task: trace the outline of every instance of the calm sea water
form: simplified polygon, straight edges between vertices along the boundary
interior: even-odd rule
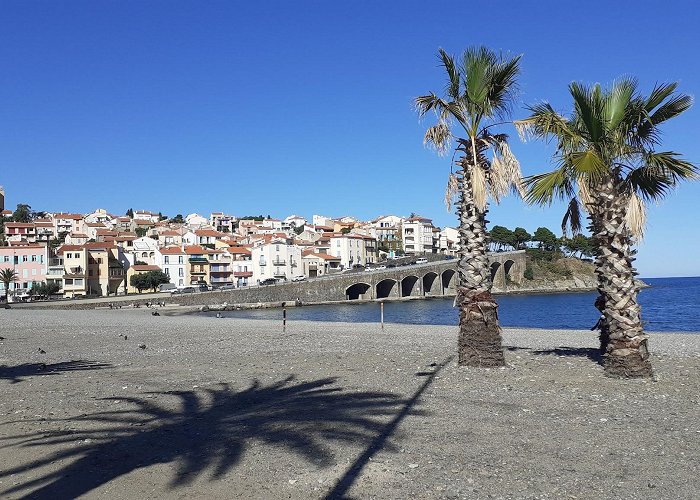
[[[523,327],[578,329],[588,329],[597,321],[598,313],[593,304],[597,294],[592,293],[572,293],[502,296],[498,297],[500,322],[504,326]],[[700,332],[700,277],[684,278],[654,278],[644,279],[651,287],[641,291],[639,299],[642,309],[642,318],[648,331],[675,331]],[[458,316],[457,309],[452,307],[453,298],[436,299],[385,303],[385,321],[394,323],[456,325]],[[378,303],[344,304],[291,308],[287,310],[288,321],[300,320],[354,322],[378,322],[380,313]],[[226,317],[261,319],[282,319],[280,310],[266,309],[225,312]]]

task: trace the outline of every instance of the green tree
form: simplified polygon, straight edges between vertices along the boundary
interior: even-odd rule
[[[558,237],[548,228],[542,227],[537,228],[531,240],[539,243],[539,248],[549,251],[553,251],[557,249],[559,245]]]
[[[126,214],[125,215],[133,219],[134,213],[132,208],[129,208],[126,212]]]
[[[144,274],[149,287],[155,292],[160,284],[170,283],[170,277],[163,272],[159,270],[152,270]]]
[[[532,237],[524,228],[520,227],[516,227],[513,232],[513,236],[515,245],[515,249],[517,250],[525,248],[525,244],[530,241],[531,241]]]
[[[137,289],[140,294],[142,291],[147,289],[150,287],[150,283],[145,273],[135,274],[131,276],[129,282],[131,286]]]
[[[148,232],[148,228],[142,227],[136,227],[135,230],[135,232],[138,237],[142,237],[146,236],[147,232]]]
[[[505,248],[503,247],[509,246],[515,248],[515,243],[514,232],[505,227],[496,225],[490,230],[491,241],[496,247],[499,252]]]
[[[182,215],[183,214],[177,214],[177,215],[168,221],[171,223],[183,224],[184,223],[184,219]]]
[[[5,301],[8,300],[10,284],[17,281],[18,277],[18,273],[11,268],[5,268],[0,271],[0,282],[2,282],[4,286],[5,294]]]
[[[31,206],[24,204],[18,204],[12,216],[12,221],[20,223],[28,223],[32,221],[32,213]]]
[[[668,194],[683,180],[698,178],[698,168],[673,151],[657,151],[660,144],[660,125],[686,111],[693,102],[689,96],[676,93],[677,83],[657,85],[648,97],[639,93],[637,81],[628,78],[618,81],[610,89],[573,83],[568,87],[575,107],[571,117],[560,116],[548,103],[531,106],[531,116],[517,123],[520,131],[542,138],[554,138],[556,145],[555,158],[559,166],[553,171],[528,178],[528,200],[533,203],[549,204],[557,197],[570,202],[562,223],[576,234],[581,226],[581,208],[588,213],[595,252],[595,263],[599,295],[596,306],[601,312],[601,347],[605,352],[604,363],[606,374],[626,377],[651,376],[652,368],[637,298],[639,287],[635,279],[634,246],[644,229],[647,203],[661,199]]]
[[[486,254],[489,240],[486,225],[489,197],[496,203],[513,188],[521,193],[521,179],[520,166],[509,148],[506,134],[493,134],[491,128],[508,113],[516,86],[520,57],[504,58],[485,47],[469,48],[457,62],[441,48],[439,52],[440,62],[448,78],[443,97],[432,92],[416,98],[414,103],[421,118],[433,110],[436,116],[436,124],[427,129],[423,143],[434,147],[441,154],[447,153],[456,141],[454,165],[457,171],[450,174],[445,199],[449,207],[456,194],[456,209],[459,220],[460,247],[458,301],[460,309],[460,329],[458,347],[459,364],[474,366],[501,366],[505,364],[500,329],[496,312],[497,304],[490,292],[492,285],[489,262]],[[457,129],[460,136],[453,135],[453,128]]]

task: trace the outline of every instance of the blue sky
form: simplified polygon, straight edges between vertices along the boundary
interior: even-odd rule
[[[283,217],[290,214],[371,217],[383,214],[407,215],[413,212],[432,218],[437,225],[455,225],[455,216],[447,212],[442,201],[449,162],[421,146],[427,120],[420,123],[411,105],[415,96],[443,88],[444,76],[436,61],[438,46],[454,54],[478,43],[513,54],[523,54],[520,97],[513,117],[525,116],[524,104],[546,99],[562,112],[571,111],[566,87],[572,80],[607,83],[622,75],[635,75],[646,93],[659,81],[680,80],[680,90],[696,95],[700,80],[696,58],[700,43],[695,31],[700,17],[691,2],[515,2],[479,10],[471,2],[299,1],[238,2],[228,1],[3,1],[0,10],[0,184],[5,185],[8,206],[26,202],[36,209],[87,212],[99,207],[121,214],[129,208],[159,210],[169,215],[220,210],[237,215],[261,214]],[[695,215],[700,183],[688,183],[660,205],[651,207],[647,237],[640,247],[637,264],[643,276],[700,275],[700,262],[692,256],[700,243],[700,223]],[[491,223],[533,230],[540,225],[558,229],[563,208],[540,209],[510,198],[490,212]],[[698,106],[664,127],[664,148],[681,152],[691,161],[700,162]],[[504,127],[526,175],[551,168],[548,151],[542,143],[521,144],[512,127]]]

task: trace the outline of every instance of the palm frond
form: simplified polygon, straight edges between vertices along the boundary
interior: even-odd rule
[[[482,46],[469,48],[463,55],[463,70],[465,77],[466,94],[469,102],[474,104],[483,114],[489,90],[490,79],[489,68],[496,63],[496,58],[492,51]]]
[[[452,139],[452,135],[449,127],[445,122],[441,121],[435,125],[427,129],[424,138],[424,145],[432,148],[441,156],[445,155],[449,149]]]
[[[588,150],[586,151],[578,151],[564,155],[564,159],[567,164],[571,165],[573,171],[577,176],[584,175],[590,178],[594,182],[598,180],[609,172],[608,167],[595,150]]]
[[[555,198],[560,199],[572,198],[575,194],[574,187],[570,176],[565,165],[551,172],[530,176],[524,179],[526,190],[525,201],[530,204],[548,205],[552,203]]]
[[[469,170],[469,174],[471,185],[474,204],[477,209],[482,212],[485,210],[487,202],[487,197],[488,189],[487,191],[486,172],[480,165],[470,165]]]
[[[487,107],[489,115],[505,116],[510,110],[510,105],[513,101],[517,90],[517,77],[520,72],[520,61],[523,55],[518,55],[508,60],[502,61],[492,66],[489,77],[490,81],[488,88],[487,99],[488,104]]]
[[[603,114],[605,121],[606,130],[611,131],[617,128],[625,117],[629,109],[630,103],[636,91],[638,85],[636,79],[630,78],[617,81],[613,88],[605,97],[603,101]]]
[[[627,226],[632,234],[638,241],[642,239],[644,234],[644,230],[646,225],[646,208],[644,203],[640,196],[633,192],[632,192],[627,200],[625,219]]]
[[[678,85],[678,82],[673,82],[669,84],[663,84],[659,85],[657,84],[649,96],[644,102],[644,109],[649,113],[658,106],[667,98],[674,92]]]
[[[459,185],[457,177],[454,173],[449,173],[448,180],[445,192],[444,200],[447,210],[451,212],[452,202],[459,190]]]
[[[563,218],[561,227],[562,229],[562,233],[565,237],[567,234],[567,227],[570,227],[572,236],[579,234],[581,230],[581,215],[580,206],[576,197],[573,197],[568,204],[567,209]]]
[[[565,140],[573,140],[574,134],[567,119],[558,113],[547,103],[540,103],[529,107],[531,114],[527,119],[513,121],[516,128],[522,140],[527,140],[529,136],[541,138],[554,137],[560,141]]]
[[[428,94],[421,96],[415,98],[414,102],[415,108],[419,115],[419,117],[422,117],[430,111],[433,110],[439,113],[443,109],[448,106],[448,103],[432,92]]]
[[[442,65],[445,69],[448,75],[448,82],[446,86],[446,93],[454,100],[458,99],[460,95],[460,73],[454,61],[453,57],[446,53],[446,51],[441,48],[439,50],[439,55]]]
[[[596,142],[601,138],[604,128],[601,115],[600,88],[597,84],[591,89],[587,88],[583,85],[576,82],[572,82],[569,87],[570,93],[573,97],[576,108],[576,113],[584,125],[588,136],[592,142]]]

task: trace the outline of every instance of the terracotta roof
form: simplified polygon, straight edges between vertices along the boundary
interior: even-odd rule
[[[208,229],[201,229],[193,231],[195,235],[200,236],[220,237],[224,236],[224,234],[214,230]]]
[[[16,246],[20,246],[24,249],[31,249],[38,248],[43,249],[47,248],[43,245],[41,245],[34,243],[26,243],[22,245],[13,245]],[[5,250],[10,247],[0,247],[0,254],[6,253],[2,251]]]
[[[316,254],[311,254],[304,256],[307,257],[316,257],[325,260],[336,260],[341,261],[340,257],[336,257],[325,253],[314,253]]]
[[[232,254],[243,255],[250,255],[252,254],[251,250],[245,248],[239,247],[228,247],[228,252]]]
[[[180,233],[174,230],[165,230],[158,233],[162,236],[179,236],[180,234]]]
[[[0,215],[11,215],[14,213],[10,210],[2,210],[0,213]]]
[[[159,250],[161,254],[166,255],[184,255],[185,251],[181,248],[178,246],[173,246],[169,247],[165,247]]]
[[[52,227],[54,226],[52,222],[39,222],[35,221],[34,224],[35,226],[40,227]]]
[[[137,264],[139,265],[134,265],[130,267],[135,271],[150,271],[161,270],[160,266],[155,265]]]
[[[73,237],[83,238],[87,238],[90,237],[86,234],[82,233],[71,233],[70,236]]]
[[[57,213],[53,215],[54,220],[55,219],[63,219],[82,220],[83,218],[84,217],[80,214],[61,213]]]
[[[10,222],[6,222],[4,227],[18,227],[18,228],[22,227],[29,228],[34,227],[34,223],[28,223]]]
[[[199,245],[187,245],[189,246],[185,246],[185,253],[189,255],[198,254],[204,254],[208,253],[209,249],[206,248]]]

